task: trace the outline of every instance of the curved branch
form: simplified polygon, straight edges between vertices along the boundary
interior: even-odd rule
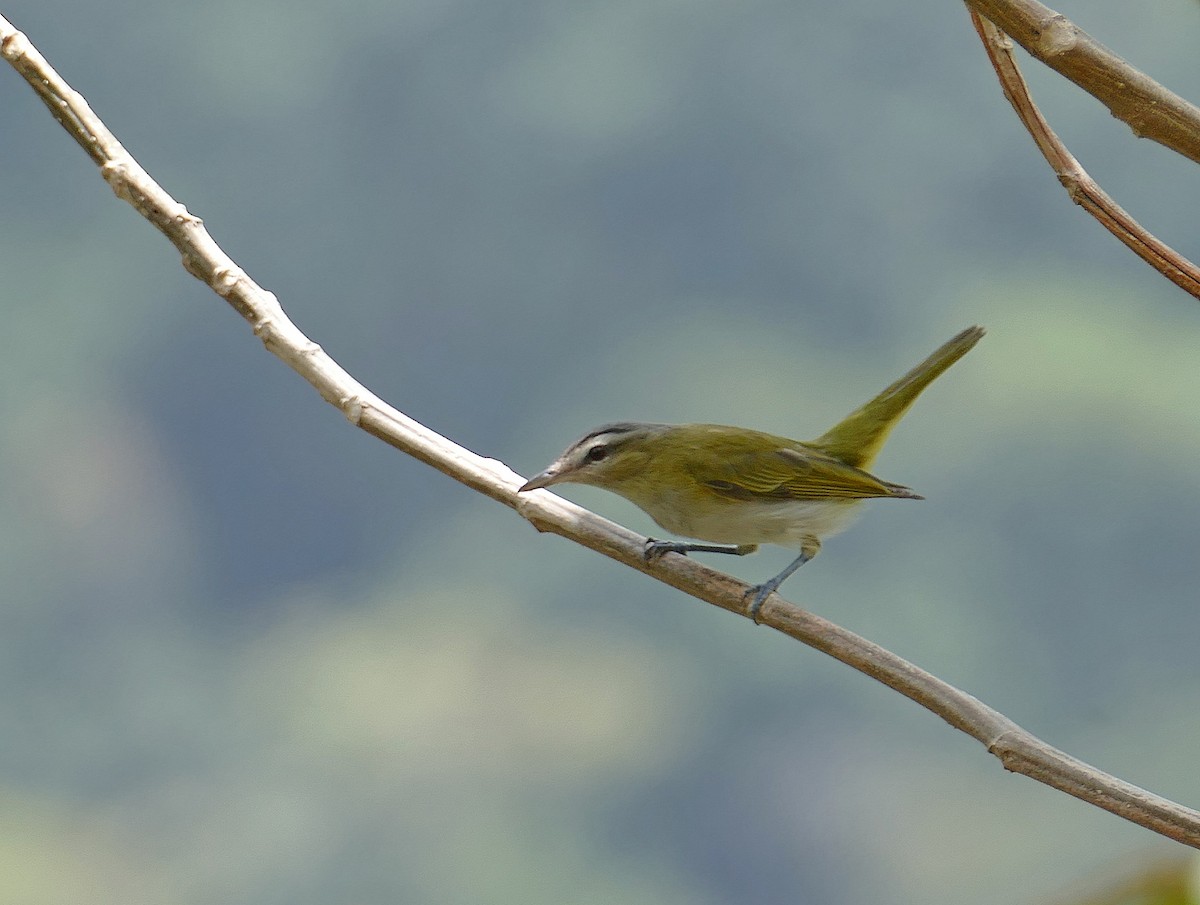
[[[251,325],[268,349],[288,364],[354,424],[459,481],[516,510],[539,530],[557,533],[716,606],[745,615],[747,585],[675,553],[648,564],[643,557],[644,538],[548,492],[516,493],[523,479],[499,462],[476,455],[400,413],[356,381],[289,320],[274,296],[254,283],[219,247],[199,220],[158,186],[20,32],[0,16],[0,53],[18,70],[72,136],[101,165],[101,173],[119,196],[130,203],[180,250],[185,268],[228,301]],[[984,744],[1008,770],[1021,773],[1171,838],[1200,849],[1200,814],[1098,770],[1051,747],[980,701],[865,639],[772,594],[759,620],[891,687]]]
[[[1135,135],[1153,140],[1200,164],[1200,109],[1132,66],[1060,14],[1034,0],[964,0],[970,8],[1008,34],[1030,54],[1079,86],[1103,103],[1114,116],[1129,125]]]
[[[971,9],[971,17],[1008,100],[1073,201],[1081,206],[1124,244],[1161,274],[1194,297],[1200,298],[1200,268],[1153,235],[1121,207],[1096,183],[1053,131],[1032,99],[1012,52],[1012,42],[998,27]]]

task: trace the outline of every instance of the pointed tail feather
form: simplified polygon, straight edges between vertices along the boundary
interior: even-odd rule
[[[985,333],[984,327],[974,326],[963,331],[942,345],[925,360],[817,439],[808,444],[856,468],[867,468],[876,457],[894,426],[926,387],[972,348]]]

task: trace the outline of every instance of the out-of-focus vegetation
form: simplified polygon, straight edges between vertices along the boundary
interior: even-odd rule
[[[11,2],[4,11],[86,97],[131,151],[334,357],[392,403],[467,446],[529,472],[592,423],[618,418],[731,422],[813,437],[961,327],[983,322],[990,335],[916,406],[877,465],[880,475],[915,487],[926,503],[874,505],[787,589],[793,599],[911,658],[1087,761],[1188,804],[1200,801],[1199,631],[1200,310],[1071,206],[1005,105],[962,8],[926,5],[626,2],[151,3]],[[266,353],[231,311],[178,267],[176,253],[112,195],[15,73],[1,70],[0,350],[0,901],[27,903],[716,903],[740,901],[1008,905],[1070,894],[1116,862],[1173,850],[1151,834],[1016,776],[937,720],[822,656],[531,529],[513,515],[355,431]],[[1200,172],[1128,133],[1087,96],[1030,70],[1052,122],[1097,178],[1152,229],[1191,253]],[[1177,91],[1198,99],[1195,8],[1160,11],[1106,1],[1065,13]],[[643,531],[647,520],[618,499],[580,488],[569,495]],[[791,554],[776,550],[723,566],[757,581]]]

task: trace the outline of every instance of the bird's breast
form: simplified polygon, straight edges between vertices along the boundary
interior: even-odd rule
[[[773,544],[795,548],[811,537],[824,538],[844,530],[854,518],[861,500],[758,501],[726,500],[710,497],[698,504],[695,499],[674,499],[668,494],[651,501],[632,500],[663,528],[675,534],[715,543],[739,545],[752,544]]]

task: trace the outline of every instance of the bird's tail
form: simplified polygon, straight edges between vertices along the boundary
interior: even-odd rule
[[[876,457],[892,429],[926,387],[972,348],[985,333],[984,327],[974,326],[963,331],[942,345],[925,360],[810,444],[824,452],[856,468],[867,468]]]

